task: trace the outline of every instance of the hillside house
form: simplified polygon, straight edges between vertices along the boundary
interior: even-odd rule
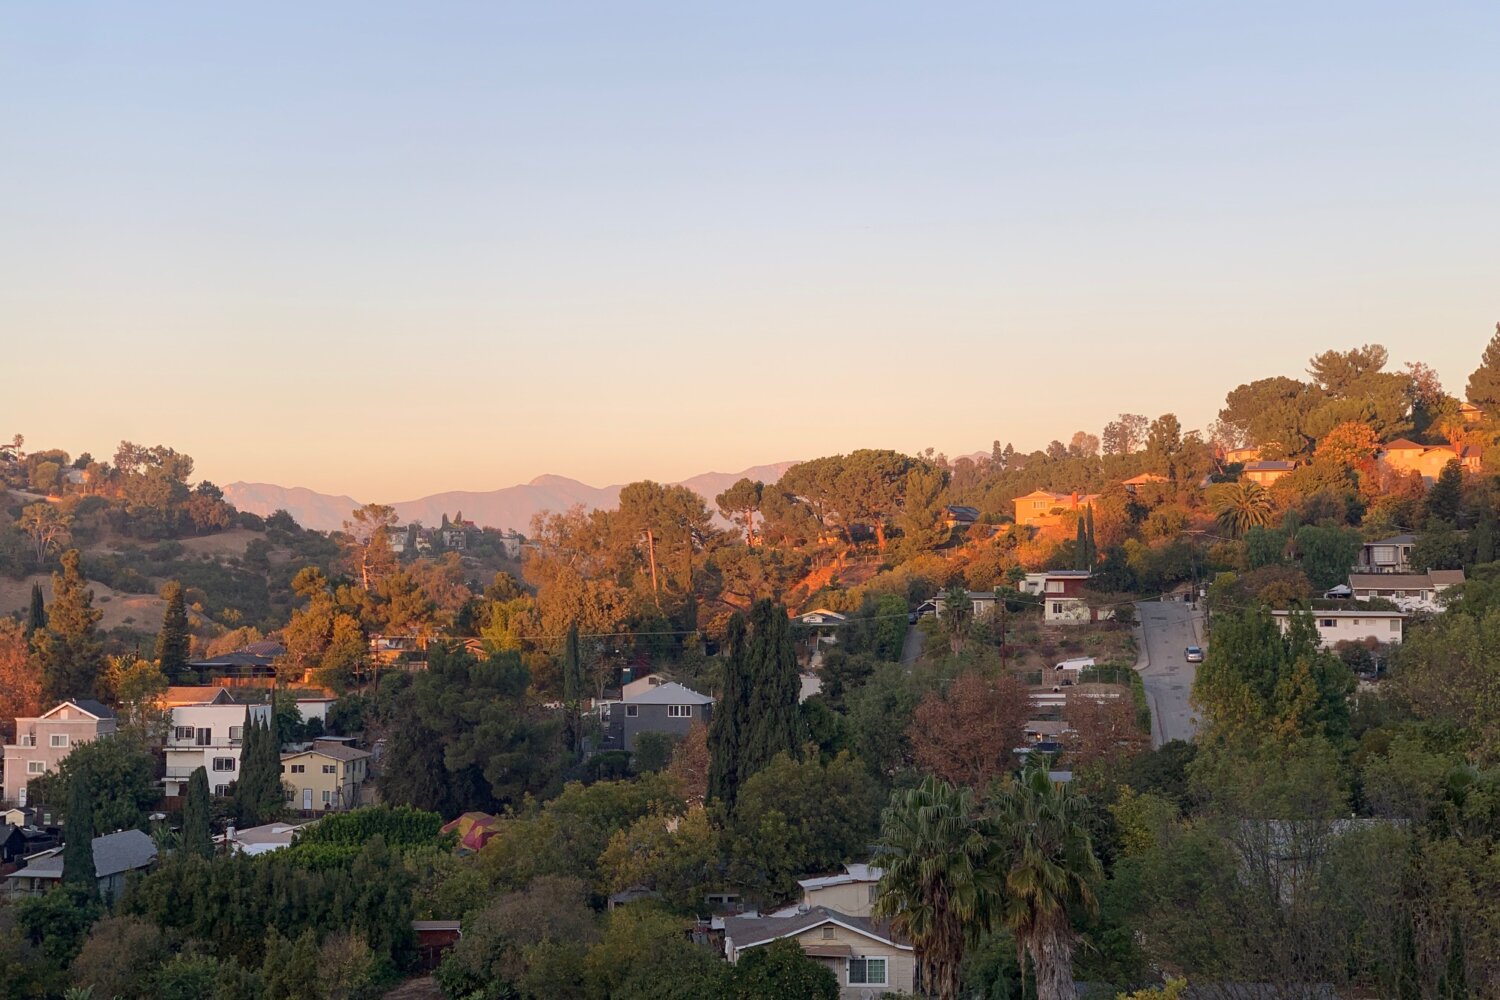
[[[1409,557],[1418,538],[1413,534],[1400,534],[1376,541],[1363,543],[1355,569],[1360,574],[1402,574],[1410,572]]]
[[[1402,473],[1416,472],[1427,480],[1435,480],[1450,461],[1457,460],[1466,472],[1477,473],[1483,470],[1479,448],[1469,446],[1459,449],[1449,444],[1423,445],[1401,437],[1386,444],[1376,457],[1377,463],[1386,468]]]
[[[603,748],[634,752],[637,736],[647,732],[664,733],[680,737],[685,736],[695,723],[708,724],[711,718],[714,699],[673,682],[667,682],[608,705],[608,726]]]
[[[1296,468],[1296,462],[1281,460],[1261,460],[1257,459],[1244,464],[1241,475],[1243,479],[1265,487],[1269,487]]]
[[[1460,402],[1458,409],[1460,416],[1464,423],[1468,424],[1472,424],[1480,422],[1484,419],[1484,413],[1483,409],[1468,401]]]
[[[1142,473],[1142,474],[1123,480],[1121,484],[1129,493],[1136,494],[1139,488],[1170,483],[1168,477],[1152,473]]]
[[[369,777],[370,752],[349,746],[342,738],[317,739],[308,749],[281,754],[282,780],[288,807],[306,814],[348,810],[361,805],[364,787]]]
[[[119,898],[124,890],[127,876],[132,872],[150,870],[157,858],[157,849],[150,836],[138,830],[128,830],[93,838],[92,845],[99,892],[107,900]],[[5,882],[6,892],[14,897],[44,893],[61,883],[64,867],[62,849],[58,848],[44,856],[32,859],[27,865],[9,876]]]
[[[802,907],[808,909],[819,907],[856,917],[870,918],[878,893],[878,884],[884,873],[882,869],[864,864],[847,864],[841,873],[802,880],[798,883],[802,890]]]
[[[1261,456],[1261,449],[1257,447],[1246,447],[1225,449],[1223,459],[1226,464],[1238,464],[1242,465],[1259,460]]]
[[[171,709],[171,721],[164,749],[165,761],[164,791],[168,798],[185,795],[193,771],[200,766],[206,770],[211,793],[221,796],[227,794],[228,786],[238,778],[244,728],[247,717],[257,723],[270,724],[272,708],[268,705],[241,705],[221,702],[176,706]]]
[[[795,940],[809,957],[833,971],[839,984],[841,1000],[864,1000],[888,993],[915,993],[916,965],[913,946],[894,932],[887,922],[845,914],[822,906],[802,909],[785,916],[732,916],[724,918],[724,956],[734,965],[746,951],[784,939]]]
[[[220,678],[231,683],[270,682],[276,678],[276,659],[286,654],[286,647],[275,640],[263,640],[250,643],[232,652],[191,662],[187,665],[204,675]]]
[[[1099,494],[1059,493],[1039,489],[1029,494],[1014,499],[1015,524],[1045,527],[1060,523],[1062,516],[1068,513],[1080,513],[1099,499]]]
[[[1355,599],[1365,601],[1375,597],[1391,601],[1405,612],[1440,610],[1439,596],[1450,587],[1462,584],[1465,580],[1463,569],[1453,570],[1433,570],[1426,573],[1395,573],[1351,574],[1348,585]]]
[[[945,506],[943,513],[943,524],[949,529],[971,525],[977,522],[980,517],[980,512],[976,507],[952,504]]]
[[[1329,649],[1344,641],[1397,645],[1403,640],[1403,624],[1407,617],[1405,612],[1354,610],[1316,610],[1312,612],[1322,648]],[[1289,629],[1292,611],[1277,610],[1272,612],[1283,633]]]
[[[1100,620],[1099,611],[1089,607],[1083,596],[1092,575],[1090,570],[1052,570],[1036,573],[1028,573],[1019,588],[1024,592],[1039,597],[1043,603],[1043,617],[1045,622],[1063,624],[1083,624]]]
[[[89,699],[76,699],[63,702],[38,717],[16,717],[15,742],[4,746],[3,798],[5,802],[23,806],[27,805],[27,787],[30,781],[53,771],[75,746],[117,732],[117,720],[114,712],[99,702]]]

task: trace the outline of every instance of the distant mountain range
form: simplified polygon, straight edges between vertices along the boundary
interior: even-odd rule
[[[439,525],[444,514],[451,516],[458,513],[482,526],[528,532],[533,515],[541,511],[561,512],[579,503],[588,509],[616,507],[622,486],[594,487],[562,476],[543,475],[525,484],[485,492],[463,491],[447,492],[393,504],[403,524],[417,522],[427,526]],[[304,488],[257,483],[235,482],[223,487],[225,498],[238,509],[263,516],[284,508],[305,528],[325,530],[339,529],[362,502],[348,496],[323,494]],[[712,510],[713,498],[742,477],[774,483],[793,462],[782,462],[733,473],[708,472],[681,482],[704,498]]]

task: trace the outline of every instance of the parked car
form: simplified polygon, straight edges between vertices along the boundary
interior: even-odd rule
[[[1187,646],[1185,652],[1185,656],[1186,662],[1193,663],[1199,663],[1203,661],[1204,655],[1202,648],[1197,646]]]

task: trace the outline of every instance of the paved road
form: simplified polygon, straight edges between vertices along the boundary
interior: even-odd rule
[[[910,625],[906,634],[903,647],[901,662],[908,667],[913,666],[923,651],[925,635],[916,625]]]
[[[1185,602],[1139,602],[1135,607],[1141,626],[1141,661],[1138,666],[1152,711],[1153,723],[1153,748],[1173,739],[1191,740],[1197,731],[1198,721],[1189,701],[1197,664],[1187,664],[1184,649],[1189,645],[1202,645],[1200,612],[1193,611]]]

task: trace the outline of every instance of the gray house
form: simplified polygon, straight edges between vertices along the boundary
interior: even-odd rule
[[[642,732],[657,732],[684,737],[694,724],[707,724],[711,717],[713,699],[673,682],[653,687],[611,705],[606,748],[634,752],[636,737]]]
[[[138,830],[128,830],[93,838],[92,845],[99,891],[107,899],[118,899],[123,892],[127,874],[133,871],[143,871],[153,866],[157,858],[157,849],[151,837]],[[45,856],[34,859],[6,879],[6,887],[9,894],[16,896],[41,893],[61,883],[64,867],[61,848]]]

